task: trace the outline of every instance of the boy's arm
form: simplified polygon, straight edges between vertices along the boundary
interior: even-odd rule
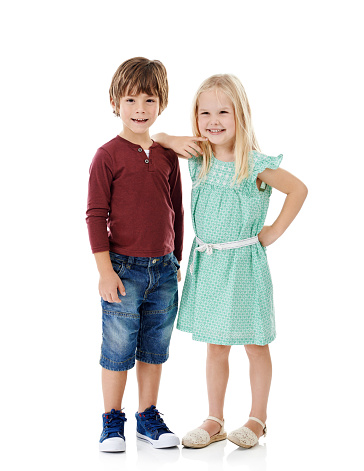
[[[180,170],[179,166],[178,159],[175,158],[175,165],[170,175],[169,181],[170,185],[170,194],[173,207],[175,215],[174,227],[175,237],[175,242],[174,253],[178,261],[182,260],[183,241],[184,225],[184,212],[182,198],[182,187]]]
[[[125,295],[125,289],[120,279],[113,269],[109,254],[109,243],[107,229],[107,220],[110,210],[111,190],[111,186],[113,178],[112,163],[110,155],[101,148],[98,149],[90,167],[90,172],[86,218],[92,252],[94,253],[98,270],[100,274],[99,291],[104,300],[110,302],[120,302],[117,292],[118,288],[122,295]]]
[[[90,173],[88,191],[86,218],[91,248],[93,253],[107,251],[109,250],[109,242],[107,228],[107,219],[109,215],[111,196],[111,187],[113,179],[113,166],[111,156],[101,147],[96,153],[92,161],[90,168]]]
[[[167,148],[171,148],[179,157],[187,159],[201,155],[202,155],[203,150],[198,146],[197,142],[208,141],[208,139],[204,137],[188,136],[171,136],[165,133],[159,133],[152,136],[152,139],[157,142],[163,147]]]

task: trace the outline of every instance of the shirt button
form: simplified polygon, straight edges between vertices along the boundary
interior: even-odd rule
[[[145,159],[145,163],[148,164],[149,162],[149,160],[147,159]]]
[[[144,150],[142,148],[138,148],[138,152],[142,152]]]

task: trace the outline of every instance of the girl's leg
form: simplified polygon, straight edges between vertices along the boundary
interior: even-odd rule
[[[209,415],[216,417],[222,420],[225,395],[229,374],[229,362],[228,360],[231,346],[208,344],[207,345],[206,377],[207,383],[208,397],[209,403]],[[221,427],[217,422],[210,420],[206,420],[199,428],[206,430],[211,436],[219,432]]]
[[[122,400],[125,388],[127,377],[127,371],[113,371],[102,368],[102,385],[104,401],[105,412],[110,412],[112,409],[119,410],[121,409]]]
[[[250,414],[250,416],[258,418],[265,424],[267,417],[267,406],[272,374],[272,366],[269,348],[268,344],[264,346],[252,345],[244,345],[250,362],[250,378],[252,397],[252,404]],[[263,435],[263,430],[260,424],[254,421],[249,420],[245,425],[255,433],[259,437]]]

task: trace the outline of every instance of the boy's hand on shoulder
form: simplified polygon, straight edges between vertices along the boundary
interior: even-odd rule
[[[165,133],[159,133],[152,136],[153,140],[154,140],[164,147],[172,149],[178,156],[183,158],[188,159],[202,155],[202,150],[199,146],[197,142],[208,141],[208,139],[204,137],[190,136],[172,136]]]
[[[274,243],[279,237],[279,236],[276,232],[272,226],[264,226],[260,233],[258,235],[259,242],[263,245],[262,246],[266,247]]]
[[[191,157],[195,157],[202,156],[202,150],[199,146],[197,142],[208,141],[208,139],[204,137],[190,136],[169,136],[170,148],[175,151],[178,156],[183,158],[190,159]]]
[[[115,271],[111,271],[100,275],[99,286],[99,292],[101,297],[106,301],[110,303],[120,303],[121,301],[118,295],[118,290],[122,296],[126,296],[125,288],[122,282],[118,276]]]

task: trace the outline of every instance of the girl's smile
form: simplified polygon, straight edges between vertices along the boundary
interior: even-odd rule
[[[226,130],[224,129],[207,129],[208,132],[212,134],[216,135],[220,134]]]

